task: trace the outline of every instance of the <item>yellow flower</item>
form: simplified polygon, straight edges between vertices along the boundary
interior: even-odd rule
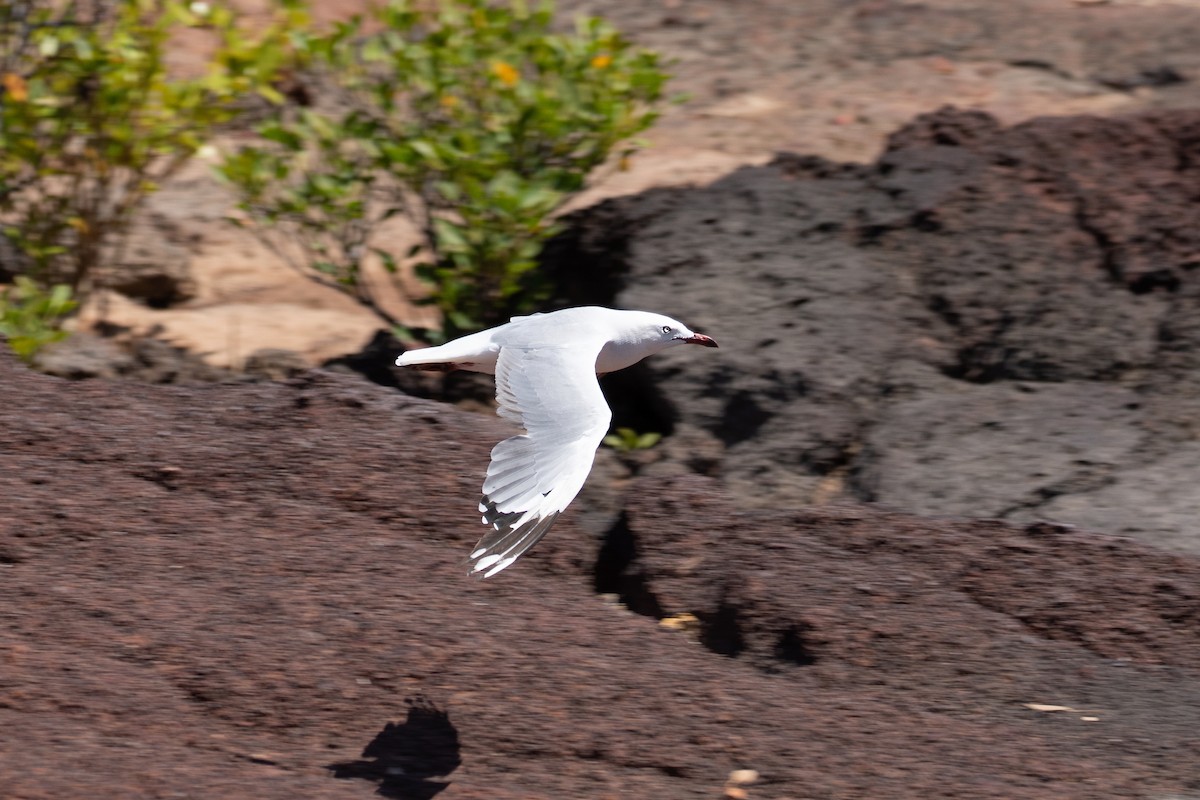
[[[501,61],[497,61],[492,64],[492,71],[499,79],[503,83],[507,86],[511,87],[516,85],[520,76],[518,70],[508,63]]]
[[[14,102],[25,102],[28,98],[28,94],[26,82],[20,75],[13,73],[5,73],[0,81],[7,93]]]
[[[609,66],[612,62],[612,57],[608,54],[600,54],[591,59],[591,66],[596,69],[603,69]]]
[[[456,107],[459,103],[458,98],[452,95],[442,95],[439,99],[439,103],[443,108],[452,109]]]

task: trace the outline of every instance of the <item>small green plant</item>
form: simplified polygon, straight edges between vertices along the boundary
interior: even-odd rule
[[[101,265],[114,263],[133,214],[146,197],[180,169],[218,126],[233,118],[251,92],[281,101],[270,83],[289,56],[285,28],[303,17],[299,3],[281,7],[281,18],[261,36],[249,38],[230,9],[215,2],[178,2],[174,0],[116,0],[85,3],[34,0],[0,4],[0,212],[0,229],[22,256],[17,267],[45,288],[63,282],[78,296],[89,290]],[[214,39],[214,49],[203,73],[195,78],[170,75],[166,61],[175,34],[186,28],[201,28]]]
[[[39,350],[50,343],[61,340],[67,335],[60,327],[61,320],[78,305],[71,297],[71,288],[61,283],[46,291],[28,276],[17,276],[14,284],[0,293],[0,334],[7,338],[14,353],[25,361],[30,362]]]
[[[247,230],[295,270],[320,283],[347,292],[390,324],[398,324],[376,300],[369,283],[362,279],[363,262],[369,252],[369,237],[384,220],[398,213],[388,204],[380,182],[385,178],[368,143],[375,134],[374,126],[357,114],[334,118],[305,108],[282,110],[279,116],[257,128],[266,145],[243,148],[225,156],[217,171],[238,190],[246,218],[230,218],[231,222]],[[376,247],[375,252],[389,272],[397,271],[397,262],[390,253]]]
[[[257,234],[280,251],[303,249],[307,275],[352,292],[361,302],[379,311],[361,277],[363,260],[374,251],[393,272],[399,258],[369,246],[378,224],[399,213],[409,218],[421,232],[423,242],[407,256],[421,256],[416,271],[428,284],[428,301],[442,311],[444,337],[500,321],[515,313],[532,310],[548,289],[534,270],[542,244],[559,229],[552,214],[585,186],[588,175],[601,164],[628,156],[637,147],[631,138],[652,124],[666,78],[655,54],[634,47],[598,18],[580,19],[572,33],[556,33],[549,1],[532,10],[519,0],[503,5],[482,0],[442,0],[434,3],[393,0],[378,10],[370,34],[357,19],[319,37],[293,37],[296,43],[338,88],[345,108],[336,114],[286,108],[259,129],[264,142],[229,155],[220,170],[241,194],[241,204]]]
[[[618,427],[614,433],[606,436],[603,440],[603,444],[613,448],[619,452],[631,452],[651,448],[661,441],[663,434],[655,432],[638,433],[633,429],[626,427]]]

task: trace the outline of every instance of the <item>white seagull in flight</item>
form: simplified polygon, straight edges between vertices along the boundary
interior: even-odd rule
[[[494,374],[499,414],[520,424],[525,432],[502,441],[493,448],[479,508],[491,530],[482,537],[469,556],[471,572],[490,577],[511,565],[545,535],[557,517],[579,493],[591,469],[596,451],[609,427],[611,415],[596,376],[624,369],[657,352],[683,343],[717,347],[713,338],[696,333],[672,318],[647,312],[588,306],[513,318],[509,323],[432,347],[407,352],[396,358],[396,365],[438,370],[462,369]]]

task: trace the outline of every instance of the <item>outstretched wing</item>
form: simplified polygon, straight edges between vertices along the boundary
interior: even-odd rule
[[[471,552],[472,572],[483,572],[486,578],[506,568],[543,537],[555,520],[580,491],[592,467],[595,453],[609,426],[611,415],[594,372],[600,348],[599,342],[595,346],[503,345],[496,366],[496,389],[500,415],[520,423],[526,432],[500,442],[492,451],[480,505],[484,523],[492,527]]]

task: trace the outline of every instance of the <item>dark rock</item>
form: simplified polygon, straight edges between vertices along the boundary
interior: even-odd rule
[[[257,373],[240,376],[228,370],[209,365],[199,356],[158,339],[153,336],[133,337],[124,331],[117,330],[112,337],[89,332],[78,332],[41,350],[34,358],[34,368],[45,373],[75,380],[94,378],[119,378],[154,384],[178,384],[220,382],[250,377],[271,378]]]
[[[326,361],[322,367],[335,371],[359,373],[375,384],[397,388],[402,388],[404,379],[411,376],[414,380],[420,377],[411,370],[399,370],[394,364],[396,357],[405,350],[404,344],[387,330],[377,330],[360,352],[350,354]],[[406,388],[406,393],[414,394]]]
[[[1101,383],[1001,383],[981,387],[946,381],[941,391],[924,393],[915,399],[889,404],[866,438],[854,487],[861,496],[894,508],[903,508],[919,513],[1021,518],[1036,517],[1075,519],[1056,515],[1047,501],[1108,486],[1133,462],[1144,437],[1137,395],[1130,390]]]
[[[143,382],[157,384],[182,384],[219,382],[238,379],[237,375],[228,370],[210,365],[197,355],[159,339],[150,336],[133,338],[127,343],[135,360],[135,366],[124,376]]]
[[[102,282],[104,286],[154,308],[163,308],[189,300],[195,296],[196,286],[190,270],[191,252],[187,247],[172,241],[169,230],[164,230],[162,225],[147,221],[134,225],[121,250],[119,262],[103,273]]]
[[[1146,68],[1133,75],[1100,75],[1096,79],[1104,85],[1127,91],[1141,87],[1161,87],[1184,83],[1188,80],[1173,67],[1168,65]]]
[[[60,341],[48,345],[35,354],[33,362],[34,367],[44,373],[70,379],[101,378],[114,378],[134,371],[136,361],[130,352],[112,339],[85,332],[77,332]]]
[[[10,283],[16,275],[26,274],[30,271],[31,265],[29,257],[17,248],[15,244],[6,236],[0,234],[0,283]]]
[[[297,352],[284,349],[264,348],[253,352],[247,357],[243,366],[243,370],[247,375],[258,378],[277,381],[286,380],[310,369],[308,362]]]
[[[1147,469],[1198,433],[1197,371],[1200,241],[1200,112],[1180,110],[1119,119],[1047,118],[1006,129],[982,112],[947,109],[921,117],[893,135],[878,162],[863,167],[785,155],[766,166],[743,169],[703,189],[660,191],[614,200],[574,217],[574,226],[549,253],[552,271],[590,276],[565,282],[561,302],[605,302],[666,312],[717,338],[722,348],[702,359],[679,349],[647,361],[635,384],[608,392],[614,406],[648,407],[634,397],[660,398],[659,431],[687,425],[706,431],[725,445],[715,472],[745,505],[798,507],[848,496],[933,514],[987,514],[1022,519],[1045,514],[1106,528],[1100,516],[1083,514],[1072,500],[1103,488],[1106,507],[1139,507]],[[1193,504],[1187,495],[1157,498],[1162,510],[1153,524],[1139,527],[1108,517],[1110,528],[1200,552],[1200,537],[1169,527],[1189,517]]]
[[[379,330],[359,352],[328,360],[322,366],[333,371],[358,374],[374,383],[395,388],[413,396],[455,403],[473,410],[491,412],[494,407],[494,384],[490,376],[459,370],[443,373],[437,373],[395,367],[395,358],[406,350],[406,345],[386,330]]]
[[[1021,2],[960,4],[959,8],[917,3],[863,3],[850,15],[851,27],[839,45],[843,51],[875,63],[937,56],[962,62],[990,61],[1039,69],[1064,79],[1093,80],[1103,85],[1125,90],[1143,86],[1165,87],[1200,76],[1200,53],[1195,45],[1200,16],[1196,9],[1173,5],[1156,8],[1119,4],[1108,7],[1084,8],[1074,4],[1047,5]]]

